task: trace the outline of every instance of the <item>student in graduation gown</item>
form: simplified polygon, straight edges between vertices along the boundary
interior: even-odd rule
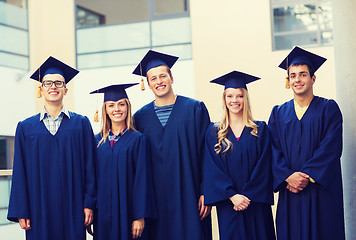
[[[151,172],[151,166],[146,153],[146,141],[145,136],[134,129],[132,122],[131,105],[125,90],[127,88],[136,84],[122,84],[107,86],[90,93],[104,93],[104,103],[102,107],[102,128],[99,134],[95,135],[97,146],[97,160],[96,165],[97,179],[97,208],[94,218],[94,239],[99,240],[116,240],[143,239],[143,232],[145,228],[145,218],[150,218],[155,217],[156,212],[153,191]]]
[[[271,207],[273,201],[270,137],[265,121],[254,121],[251,112],[248,93],[246,84],[259,79],[260,78],[237,71],[233,71],[210,82],[226,86],[223,93],[223,105],[224,115],[221,121],[210,125],[206,133],[205,150],[204,182],[205,204],[210,205],[216,205],[218,220],[220,239],[225,240],[237,239],[246,240],[275,240],[275,234]]]
[[[340,240],[345,239],[344,224],[342,179],[341,174],[340,159],[342,151],[342,117],[339,107],[335,101],[313,95],[313,88],[316,78],[315,73],[326,59],[297,47],[295,47],[279,66],[288,72],[286,87],[292,87],[294,99],[273,108],[269,121],[269,127],[271,131],[273,143],[272,149],[273,159],[274,191],[279,192],[276,222],[277,234],[278,239],[305,240],[336,239]]]
[[[28,118],[18,123],[15,138],[14,164],[10,199],[7,218],[11,221],[19,222],[22,229],[26,230],[26,240],[82,240],[86,239],[85,226],[91,223],[96,202],[95,169],[95,142],[93,132],[88,118],[66,110],[63,105],[63,98],[67,93],[67,84],[79,71],[50,56],[31,77],[41,83],[38,93],[44,97],[44,107],[41,113]]]
[[[146,76],[149,87],[155,95],[155,100],[146,105],[136,112],[134,116],[135,127],[149,139],[152,163],[154,184],[158,209],[158,219],[152,222],[152,232],[151,239],[158,240],[192,240],[211,239],[211,223],[210,212],[211,208],[204,205],[204,199],[202,189],[202,177],[204,141],[205,132],[210,122],[209,114],[203,102],[182,96],[174,94],[172,86],[173,82],[172,74],[170,69],[179,58],[150,50],[142,60],[133,73],[142,76]]]

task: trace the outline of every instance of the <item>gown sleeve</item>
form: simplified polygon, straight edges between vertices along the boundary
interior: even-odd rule
[[[95,139],[91,125],[89,119],[86,117],[84,117],[83,125],[84,139],[85,166],[85,179],[84,202],[84,208],[88,208],[94,210],[96,206],[96,173],[95,169],[96,155],[96,146]]]
[[[241,192],[241,194],[247,197],[252,201],[262,203],[273,204],[272,174],[271,163],[271,156],[270,137],[269,132],[265,123],[263,121],[258,128],[257,147],[258,155],[258,159],[253,169],[248,182],[244,186]]]
[[[20,121],[17,126],[15,137],[15,141],[14,162],[13,171],[11,192],[7,218],[11,221],[18,222],[18,218],[31,219],[31,216],[29,207],[28,184],[26,174],[25,141],[25,137],[22,126]]]
[[[288,168],[287,163],[287,161],[281,150],[281,148],[279,136],[279,130],[277,125],[278,123],[276,119],[278,110],[278,106],[275,106],[273,109],[269,120],[268,127],[270,131],[271,136],[272,158],[272,162],[273,184],[273,188],[275,192],[279,192],[280,188],[284,188],[286,185],[285,179],[287,179],[294,171]]]
[[[325,187],[327,187],[333,179],[335,173],[339,168],[339,163],[342,152],[342,115],[340,110],[338,106],[334,100],[329,100],[326,106],[322,116],[324,128],[320,130],[322,135],[322,139],[318,146],[314,151],[313,157],[305,162],[301,170],[303,172],[307,174],[312,178],[318,183]]]
[[[219,154],[216,154],[214,147],[217,142],[216,128],[212,123],[209,127],[206,134],[205,147],[204,177],[204,191],[205,195],[204,198],[205,205],[214,205],[219,202],[229,199],[229,198],[234,195],[238,193],[234,188],[232,179],[228,176],[226,163],[224,163]]]
[[[135,158],[135,176],[133,186],[133,219],[136,220],[142,218],[156,218],[156,204],[154,196],[153,184],[152,177],[152,169],[150,159],[147,155],[147,140],[145,136],[141,134],[140,140],[136,146],[137,154]]]
[[[195,127],[197,143],[196,146],[198,149],[199,156],[198,157],[199,162],[199,166],[201,166],[200,173],[200,191],[201,195],[204,195],[203,186],[203,174],[204,156],[205,152],[204,149],[205,135],[206,131],[209,126],[210,122],[210,119],[208,111],[204,103],[203,102],[199,102],[199,104],[195,112]]]

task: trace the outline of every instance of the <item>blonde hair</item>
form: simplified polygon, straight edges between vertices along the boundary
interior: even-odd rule
[[[107,114],[106,109],[106,102],[104,102],[102,108],[102,125],[101,129],[100,134],[102,137],[97,146],[98,147],[101,145],[99,144],[105,143],[106,140],[112,127],[112,125],[111,120]],[[134,127],[132,118],[131,107],[130,101],[126,98],[123,99],[125,100],[127,107],[127,115],[125,121],[126,127],[130,130],[136,130]]]
[[[218,131],[217,136],[218,142],[214,147],[215,152],[218,154],[222,152],[223,153],[227,152],[233,146],[231,142],[227,138],[227,136],[229,129],[230,124],[229,119],[229,111],[226,105],[226,89],[223,93],[223,110],[224,112],[222,120],[220,122],[216,123],[216,127],[218,127]],[[248,127],[252,128],[251,134],[255,136],[257,136],[258,130],[257,131],[257,126],[254,122],[250,106],[250,104],[248,92],[245,88],[239,88],[243,93],[244,100],[243,113],[243,122],[246,127]]]

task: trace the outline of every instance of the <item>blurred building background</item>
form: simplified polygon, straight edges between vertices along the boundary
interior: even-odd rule
[[[335,51],[332,0],[269,0],[253,1],[231,0],[53,0],[0,0],[0,79],[1,83],[0,110],[0,238],[5,240],[10,239],[23,239],[24,233],[16,224],[11,224],[6,218],[11,179],[15,129],[18,122],[41,111],[44,100],[36,98],[37,83],[29,78],[32,72],[51,55],[80,70],[76,78],[68,84],[69,91],[65,99],[65,105],[68,109],[87,116],[92,120],[97,107],[101,110],[102,96],[88,95],[90,91],[110,84],[140,81],[140,77],[131,74],[137,64],[147,51],[151,49],[179,56],[179,60],[172,70],[175,81],[174,86],[175,93],[191,97],[206,102],[212,121],[218,121],[221,116],[221,99],[223,88],[209,84],[210,80],[233,70],[237,70],[261,77],[260,81],[249,84],[249,93],[252,100],[252,109],[255,119],[267,121],[272,107],[292,98],[292,92],[284,88],[286,72],[277,67],[290,50],[296,45],[323,56],[328,59],[317,73],[317,79],[314,88],[316,95],[336,99],[337,85],[335,70]],[[141,91],[139,85],[128,90],[134,112],[154,98],[147,86],[145,91]],[[95,132],[99,130],[100,124],[92,122]],[[214,223],[214,235],[217,240],[217,227]],[[345,2],[352,3],[353,0],[340,0]]]

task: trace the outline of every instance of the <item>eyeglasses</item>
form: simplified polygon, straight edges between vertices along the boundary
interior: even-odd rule
[[[64,81],[56,81],[46,80],[44,81],[43,81],[42,85],[47,88],[50,88],[54,83],[55,87],[59,88],[63,88],[65,83]]]

